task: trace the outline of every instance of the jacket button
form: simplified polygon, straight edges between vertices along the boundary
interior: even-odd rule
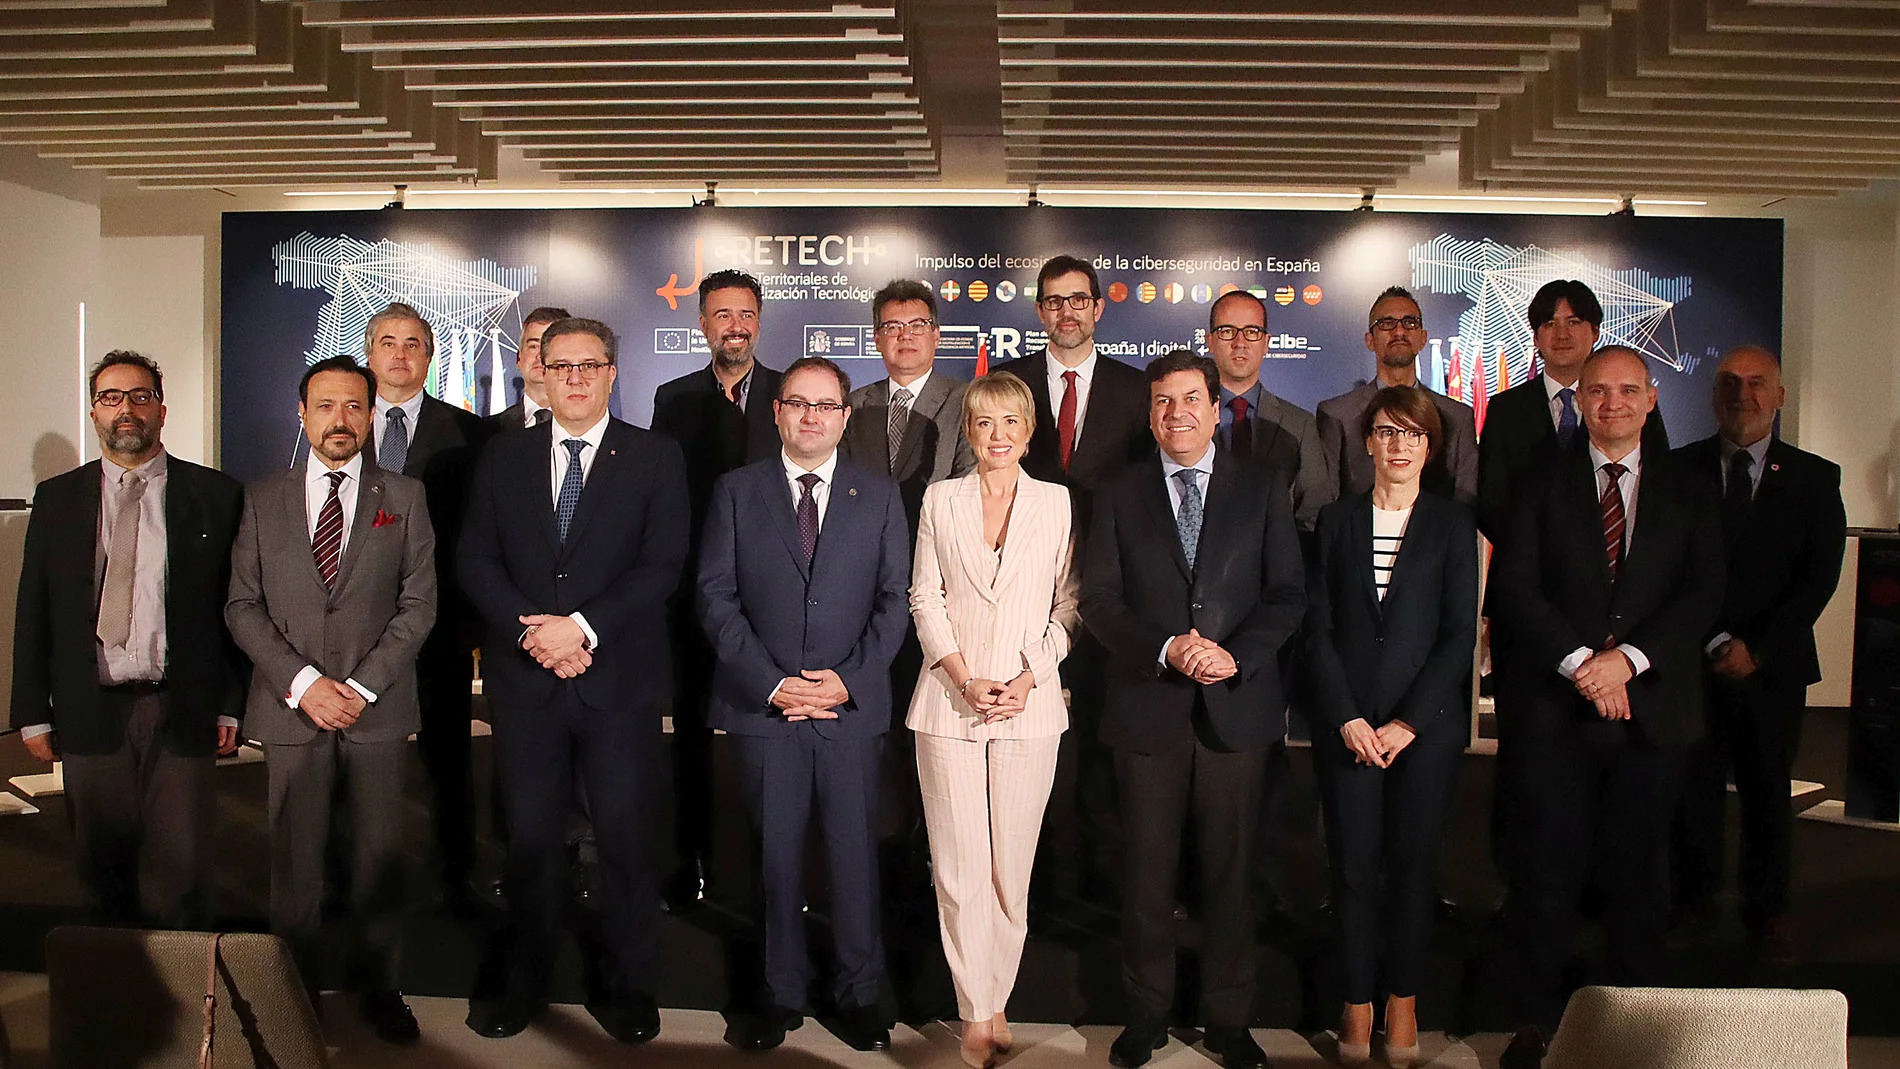
[[[808,605],[816,607],[819,603],[816,599],[812,599],[808,601]]]
[[[1196,602],[1197,603],[1192,603],[1191,608],[1197,611],[1202,609],[1203,607],[1202,603]]]
[[[555,575],[556,580],[566,580],[569,576],[569,574],[565,572],[560,572]]]
[[[325,609],[326,614],[333,614],[338,611],[337,606],[333,605],[328,605]]]

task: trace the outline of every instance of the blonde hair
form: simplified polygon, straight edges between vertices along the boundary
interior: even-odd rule
[[[963,429],[966,439],[971,439],[974,446],[973,426],[975,418],[986,408],[1000,409],[1021,416],[1026,426],[1025,440],[1034,433],[1036,419],[1034,398],[1027,384],[1012,372],[998,371],[981,377],[972,382],[965,393],[963,409]]]

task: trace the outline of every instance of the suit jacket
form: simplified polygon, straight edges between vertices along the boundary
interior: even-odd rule
[[[795,503],[779,456],[739,468],[716,482],[701,549],[698,583],[700,619],[719,659],[708,716],[711,725],[734,734],[757,736],[790,735],[795,729],[768,700],[781,681],[806,669],[836,670],[851,696],[837,719],[810,721],[819,734],[832,738],[876,735],[887,731],[891,722],[890,666],[909,628],[904,589],[909,570],[909,536],[898,486],[880,473],[840,457],[835,469],[813,559],[804,561],[795,515]]]
[[[1336,730],[1357,717],[1376,727],[1395,719],[1410,725],[1420,736],[1467,733],[1469,698],[1462,685],[1472,665],[1477,609],[1477,547],[1475,521],[1469,507],[1430,492],[1420,492],[1406,527],[1385,600],[1378,599],[1372,564],[1373,508],[1370,493],[1357,494],[1328,505],[1321,513],[1313,551],[1307,559],[1308,614],[1305,635],[1315,698],[1312,710],[1323,726]]]
[[[1155,456],[1155,445],[1149,429],[1149,392],[1143,371],[1106,356],[1097,357],[1085,418],[1066,473],[1061,466],[1057,417],[1048,386],[1049,357],[1045,349],[991,369],[1012,372],[1026,383],[1036,403],[1036,424],[1023,464],[1024,471],[1037,479],[1067,486],[1071,492],[1079,560],[1086,553],[1083,547],[1093,515],[1093,493],[1139,461]]]
[[[1684,745],[1702,735],[1702,646],[1721,608],[1725,577],[1718,503],[1703,477],[1671,454],[1644,449],[1630,541],[1615,583],[1608,570],[1596,476],[1581,440],[1578,448],[1554,452],[1516,494],[1505,538],[1497,543],[1490,586],[1494,626],[1510,638],[1499,684],[1500,727],[1511,732],[1556,732],[1575,721],[1598,722],[1597,712],[1556,669],[1576,649],[1604,650],[1625,642],[1643,651],[1651,667],[1628,683],[1633,728],[1654,745]]]
[[[487,416],[482,420],[485,437],[491,437],[504,433],[527,429],[524,420],[525,407],[522,401],[518,401],[501,412]]]
[[[1084,623],[1110,653],[1101,741],[1115,748],[1148,754],[1189,747],[1195,738],[1194,716],[1204,708],[1207,728],[1230,750],[1260,749],[1285,736],[1285,705],[1277,661],[1280,649],[1300,626],[1305,608],[1304,577],[1300,546],[1287,495],[1263,467],[1222,452],[1215,458],[1193,570],[1181,549],[1172,505],[1158,456],[1129,469],[1098,494],[1083,578],[1081,608]],[[1192,629],[1226,648],[1240,670],[1227,680],[1203,686],[1158,661],[1165,642]]]
[[[655,710],[673,694],[666,603],[677,587],[686,558],[689,522],[684,464],[679,447],[668,437],[610,418],[587,478],[565,543],[557,535],[551,463],[555,422],[493,439],[478,462],[458,557],[460,580],[478,609],[483,626],[485,694],[506,707],[533,708],[547,704],[561,681],[520,648],[520,615],[581,613],[599,638],[599,650],[590,668],[573,681],[581,701],[590,708]]]
[[[781,445],[771,404],[780,390],[781,373],[755,362],[744,411],[722,396],[711,365],[660,385],[655,391],[651,429],[671,437],[683,450],[691,508],[691,531],[695,547],[711,499],[713,484],[719,477],[743,465],[779,454]],[[690,568],[684,589],[691,590]]]
[[[1499,543],[1508,526],[1513,497],[1526,475],[1546,461],[1547,454],[1556,452],[1558,442],[1542,374],[1499,393],[1488,401],[1486,419],[1479,441],[1477,516],[1479,528],[1493,544]],[[1670,449],[1661,409],[1656,407],[1645,424],[1641,445],[1645,458],[1659,456]],[[1586,437],[1581,421],[1573,445]]]
[[[900,485],[909,531],[916,531],[926,486],[932,483],[964,474],[975,466],[974,452],[963,433],[963,401],[969,382],[950,377],[943,368],[935,368],[911,407],[895,465],[891,465],[888,447],[891,382],[887,379],[855,389],[847,399],[853,411],[840,448],[844,456],[864,468],[889,474]]]
[[[980,477],[974,473],[933,485],[926,493],[912,574],[910,605],[924,659],[906,723],[913,731],[959,739],[1028,738],[1058,735],[1069,726],[1057,667],[1069,651],[1079,619],[1069,490],[1020,474],[1000,560],[984,538]],[[960,653],[976,677],[1007,682],[1027,667],[1036,679],[1022,714],[990,725],[983,724],[938,664],[952,653]]]
[[[1270,392],[1262,385],[1259,404],[1249,415],[1254,424],[1251,457],[1267,467],[1282,472],[1290,496],[1296,524],[1303,533],[1312,531],[1321,508],[1338,496],[1332,458],[1325,448],[1320,428],[1313,414]]]
[[[438,619],[444,625],[430,634],[431,646],[444,643],[465,654],[479,643],[480,633],[473,607],[456,580],[455,549],[468,500],[468,488],[478,451],[497,426],[473,413],[430,396],[425,396],[413,430],[401,474],[421,481],[427,497],[428,512],[436,534],[436,570],[438,589]],[[375,464],[375,435],[371,435],[363,450],[367,464]]]
[[[62,751],[85,756],[117,751],[124,743],[124,718],[102,703],[96,631],[99,595],[95,575],[100,526],[101,461],[94,461],[38,485],[28,525],[16,605],[11,722],[14,729],[52,722]],[[230,551],[242,505],[241,484],[222,473],[168,455],[164,507],[167,549],[164,615],[167,646],[165,738],[172,753],[193,757],[210,755],[216,748],[216,717],[240,715],[248,666],[224,625],[222,612],[230,573]]]
[[[1723,517],[1728,573],[1721,613],[1705,640],[1724,632],[1743,640],[1766,678],[1795,685],[1807,686],[1822,679],[1812,627],[1838,586],[1844,552],[1846,524],[1838,465],[1777,439],[1770,443],[1753,501],[1737,518]],[[1719,499],[1723,467],[1719,435],[1684,446],[1677,454],[1697,471]]]
[[[378,697],[343,734],[358,742],[401,741],[420,727],[415,665],[418,653],[436,618],[435,538],[421,482],[375,468],[365,459],[348,538],[332,589],[325,590],[313,557],[302,464],[250,483],[235,544],[225,618],[236,641],[255,664],[247,703],[246,734],[259,742],[285,744],[307,743],[322,730],[303,712],[284,703],[293,681],[305,666],[314,666],[333,681],[354,679]]]
[[[1423,471],[1421,489],[1471,505],[1477,501],[1479,481],[1479,458],[1473,408],[1419,384],[1441,416],[1442,431],[1434,445],[1437,451]],[[1369,493],[1375,482],[1374,466],[1359,429],[1366,409],[1381,386],[1374,380],[1319,404],[1317,418],[1322,438],[1337,478],[1337,494],[1340,498]]]

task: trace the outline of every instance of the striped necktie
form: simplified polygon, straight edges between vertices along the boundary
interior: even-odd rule
[[[320,511],[312,545],[313,555],[323,584],[328,591],[334,588],[339,563],[344,525],[343,512],[339,494],[346,473],[340,470],[326,473],[331,485],[326,500]]]

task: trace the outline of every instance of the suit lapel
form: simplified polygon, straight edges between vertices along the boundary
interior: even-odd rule
[[[1181,543],[1171,494],[1166,484],[1168,478],[1158,459],[1144,466],[1150,477],[1144,478],[1140,499],[1155,528],[1153,536],[1168,546],[1171,558],[1185,580],[1192,584],[1194,572],[1187,562]],[[1207,513],[1203,512],[1203,533],[1207,526]]]
[[[809,584],[811,567],[804,557],[796,519],[796,503],[781,463],[759,467],[755,489],[761,507],[779,533],[789,556],[803,579]]]
[[[1024,566],[1023,562],[1030,549],[1023,543],[1028,533],[1037,529],[1046,501],[1043,485],[1019,472],[1016,497],[1007,524],[1004,547],[996,569],[994,582],[986,592],[986,597],[994,603],[997,594]],[[980,500],[978,514],[979,539],[982,543]]]
[[[1440,528],[1437,522],[1436,502],[1427,494],[1422,492],[1414,503],[1413,510],[1402,535],[1399,552],[1395,558],[1383,606],[1390,606],[1411,587],[1410,577],[1419,567],[1418,561],[1435,557]],[[1368,526],[1370,526],[1370,507],[1368,498]],[[1368,575],[1370,575],[1370,563],[1368,559]]]
[[[811,581],[823,570],[828,573],[835,567],[858,567],[861,562],[853,559],[852,546],[847,542],[846,535],[858,521],[861,506],[862,472],[840,459],[833,475],[807,580]],[[790,492],[789,482],[784,484],[788,497]],[[796,526],[794,522],[794,540],[796,536]]]
[[[366,463],[363,469],[348,540],[340,560],[333,591],[343,589],[374,525],[375,518],[382,508],[385,478],[382,470]]]
[[[888,438],[889,402],[888,379],[868,386],[864,389],[863,404],[855,408],[847,428],[847,434],[855,445],[850,452],[874,470],[887,471],[889,463]]]
[[[1350,518],[1348,548],[1359,557],[1353,569],[1359,580],[1359,585],[1375,616],[1382,616],[1383,608],[1377,595],[1376,580],[1372,564],[1373,536],[1373,507],[1369,497],[1364,497],[1355,505]]]
[[[104,554],[101,543],[101,503],[104,460],[89,463],[81,480],[78,508],[71,513],[72,527],[61,541],[65,544],[91,546],[91,568],[87,596],[92,607],[92,619],[96,628],[98,605],[103,590]],[[41,503],[35,500],[35,508],[41,507]]]
[[[321,574],[317,568],[311,541],[311,533],[316,517],[309,514],[306,501],[305,481],[307,470],[302,464],[288,472],[282,483],[282,508],[286,521],[302,549],[300,554],[306,574],[316,589],[324,590]],[[364,470],[371,470],[366,460]]]
[[[599,501],[609,492],[603,488],[605,481],[616,477],[622,465],[617,451],[625,443],[611,417],[591,463],[586,472],[579,501],[567,534],[566,547],[577,544],[590,518],[599,508]]]
[[[999,569],[992,567],[994,556],[984,537],[982,492],[979,478],[972,474],[958,479],[951,503],[951,536],[961,565],[983,598],[993,603],[995,599],[994,586],[1000,583]],[[1019,480],[1018,506],[1022,499],[1021,484]]]

